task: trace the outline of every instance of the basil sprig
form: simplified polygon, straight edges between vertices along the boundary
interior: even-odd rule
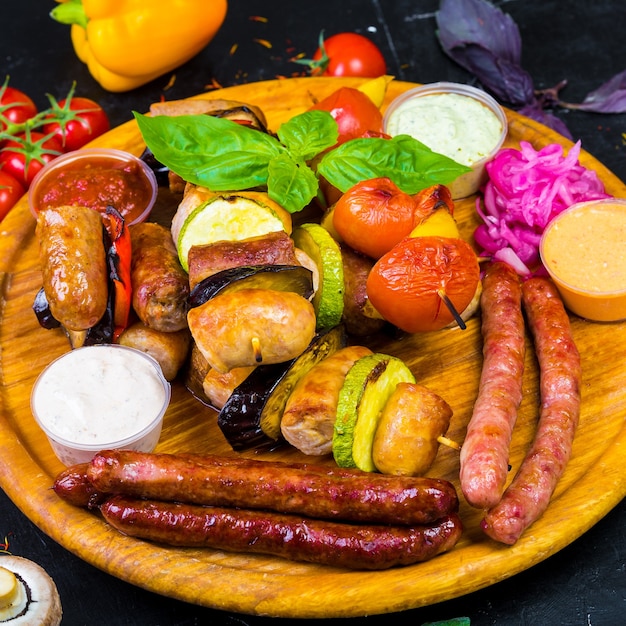
[[[270,197],[293,214],[306,207],[319,192],[319,175],[343,192],[362,180],[388,176],[406,193],[414,193],[432,184],[447,184],[470,169],[442,155],[435,153],[418,141],[403,134],[392,139],[364,138],[351,140],[332,150],[327,150],[337,143],[338,129],[335,120],[326,111],[308,111],[293,117],[279,127],[276,137],[228,120],[208,115],[159,116],[150,117],[134,112],[143,139],[157,160],[187,181],[217,191],[237,191],[260,187],[266,188]],[[310,164],[318,156],[324,152],[314,172]]]

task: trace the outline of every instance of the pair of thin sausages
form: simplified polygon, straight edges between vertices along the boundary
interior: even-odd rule
[[[514,544],[526,529],[544,512],[569,459],[580,412],[580,392],[582,381],[580,356],[572,335],[569,319],[557,290],[548,278],[534,277],[522,282],[510,267],[502,263],[493,263],[487,268],[483,284],[483,317],[484,357],[479,392],[461,451],[460,483],[464,496],[471,505],[488,510],[480,526],[486,534],[497,541]],[[534,441],[511,484],[505,490],[510,442],[522,396],[522,380],[525,352],[523,308],[533,338],[540,371],[541,410]]]
[[[57,477],[54,487],[56,493],[71,504],[99,509],[107,522],[127,535],[176,546],[202,547],[274,555],[296,560],[355,569],[376,570],[423,561],[452,548],[461,536],[462,526],[458,513],[458,499],[453,484],[443,480],[420,477],[396,477],[306,463],[295,464],[203,455],[176,455],[119,451],[102,451],[88,464],[68,468]]]

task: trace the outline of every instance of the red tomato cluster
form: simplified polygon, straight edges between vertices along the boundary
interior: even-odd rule
[[[87,98],[74,97],[74,85],[65,98],[59,101],[48,95],[50,106],[40,112],[31,98],[23,92],[8,85],[8,78],[0,88],[0,221],[29,187],[36,174],[51,160],[63,153],[78,149],[110,129],[108,116],[99,104]]]
[[[449,189],[442,185],[433,185],[413,195],[403,192],[389,177],[361,181],[344,193],[333,206],[332,225],[345,244],[375,260],[366,281],[366,293],[371,304],[382,317],[402,330],[411,333],[437,330],[457,320],[459,315],[468,307],[475,296],[480,276],[478,259],[472,247],[462,239],[445,235],[415,236],[414,228],[430,218],[439,210],[445,210],[452,217],[454,205]]]

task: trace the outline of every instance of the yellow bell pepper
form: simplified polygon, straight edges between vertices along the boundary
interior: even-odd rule
[[[180,66],[200,52],[212,39],[223,23],[227,10],[227,0],[56,0],[61,3],[51,11],[51,17],[59,22],[71,25],[71,39],[77,57],[86,64],[93,77],[105,89],[112,92],[122,92],[136,88]]]

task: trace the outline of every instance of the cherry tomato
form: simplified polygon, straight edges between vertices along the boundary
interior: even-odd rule
[[[344,242],[355,250],[373,258],[378,259],[411,232],[415,224],[414,216],[416,207],[414,198],[401,190],[388,178],[378,178],[359,182],[343,194],[336,203],[333,210],[333,226]]]
[[[45,164],[52,160],[62,153],[62,146],[60,140],[53,136],[48,136],[38,132],[33,131],[19,135],[5,143],[0,151],[0,167],[19,181],[23,185],[28,188],[36,174],[43,168]]]
[[[313,55],[313,61],[318,65],[312,70],[312,75],[318,75],[344,77],[350,76],[355,77],[367,77],[374,78],[386,74],[386,63],[383,55],[379,48],[368,38],[357,33],[345,32],[331,36],[323,42]]]
[[[0,89],[0,130],[5,130],[8,123],[15,124],[20,124],[33,117],[38,113],[37,108],[31,98],[21,91],[5,84]]]
[[[456,318],[451,311],[450,306],[459,314],[472,302],[478,286],[480,274],[477,256],[469,244],[460,238],[425,236],[404,239],[376,262],[369,274],[366,284],[367,295],[374,308],[389,322],[406,332],[411,333],[438,330],[453,322]]]
[[[25,192],[25,190],[18,180],[8,173],[0,169],[0,222]]]
[[[357,89],[349,87],[341,87],[330,95],[311,107],[311,110],[320,110],[329,112],[338,124],[339,136],[338,144],[354,138],[376,135],[383,135],[383,117],[378,107],[373,103],[369,97]]]
[[[107,115],[100,105],[91,99],[80,97],[70,97],[59,102],[51,115],[46,117],[55,119],[43,125],[43,133],[52,134],[59,139],[65,152],[73,151],[82,147],[89,142],[110,129],[110,123]]]
[[[446,186],[439,184],[435,184],[424,189],[416,193],[414,197],[417,205],[416,212],[417,221],[424,219],[440,208],[446,208],[453,216],[455,208],[450,189]]]

